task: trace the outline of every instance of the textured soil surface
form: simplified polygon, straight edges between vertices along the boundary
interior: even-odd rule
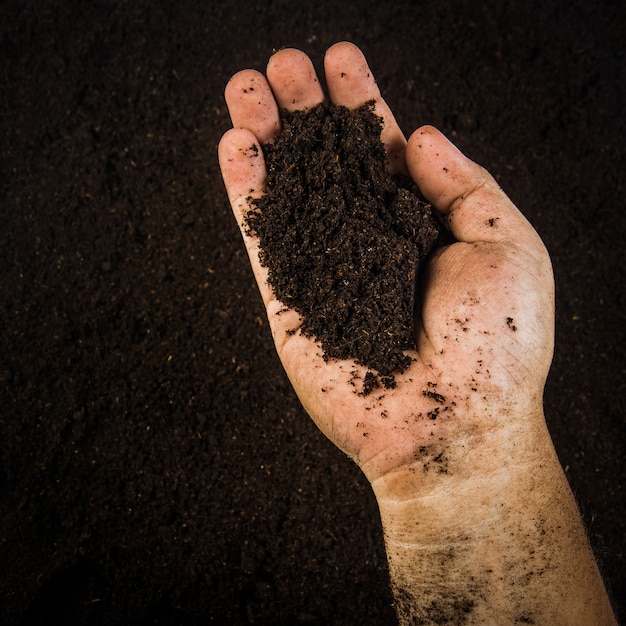
[[[438,126],[470,156],[488,168],[541,234],[552,256],[557,286],[557,344],[545,398],[547,420],[559,455],[582,510],[595,551],[621,617],[626,617],[625,371],[624,212],[624,9],[609,1],[478,3],[474,1],[319,2],[294,10],[293,2],[48,1],[6,0],[0,9],[0,624],[286,624],[394,624],[380,524],[371,490],[359,470],[319,433],[302,410],[278,362],[241,239],[226,198],[216,158],[217,141],[230,124],[222,93],[229,76],[244,66],[263,70],[273,49],[289,45],[308,51],[320,72],[324,49],[338,40],[350,39],[363,48],[389,104],[406,134],[425,122]]]
[[[411,364],[411,358],[403,351],[415,349],[413,325],[416,285],[420,271],[444,229],[435,219],[430,206],[421,197],[418,189],[408,177],[394,177],[388,172],[385,150],[381,140],[382,120],[374,114],[372,103],[353,111],[325,102],[308,112],[282,113],[282,130],[276,140],[263,148],[268,174],[266,195],[254,202],[254,208],[247,216],[248,228],[259,237],[261,262],[268,268],[269,279],[279,300],[299,312],[302,322],[301,332],[321,342],[324,358],[350,359],[369,368],[359,393],[367,394],[377,387],[395,387],[395,374],[402,372]]]

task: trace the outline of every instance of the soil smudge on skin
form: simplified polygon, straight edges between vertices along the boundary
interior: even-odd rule
[[[281,112],[282,131],[274,141],[263,146],[268,169],[267,194],[253,202],[255,207],[247,216],[248,229],[259,237],[261,262],[269,269],[269,280],[279,300],[299,313],[302,321],[301,332],[321,343],[325,358],[352,359],[370,369],[364,379],[363,394],[381,385],[388,388],[395,386],[395,374],[404,372],[412,359],[405,351],[415,348],[414,319],[416,284],[422,265],[433,248],[443,242],[444,232],[414,183],[406,176],[391,176],[387,169],[385,150],[381,140],[382,119],[375,114],[373,101],[354,111],[325,102],[309,112]]]

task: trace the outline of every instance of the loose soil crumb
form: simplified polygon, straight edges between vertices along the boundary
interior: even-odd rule
[[[406,370],[412,359],[404,352],[414,348],[414,314],[416,283],[422,264],[442,235],[442,230],[415,184],[405,176],[391,176],[387,170],[385,150],[381,140],[382,119],[373,113],[373,101],[354,111],[325,102],[309,112],[281,113],[283,130],[275,141],[263,147],[268,169],[267,194],[254,202],[255,208],[247,216],[248,228],[260,238],[260,261],[269,269],[269,280],[279,300],[299,313],[302,319],[301,332],[321,342],[325,358],[351,359],[370,368],[364,379],[363,393],[367,394],[380,385],[389,388],[395,385],[395,374]]]

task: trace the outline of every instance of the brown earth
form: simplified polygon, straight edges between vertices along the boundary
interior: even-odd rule
[[[388,170],[385,149],[381,139],[382,119],[373,113],[373,102],[353,111],[324,102],[310,111],[290,113],[283,111],[280,135],[263,147],[267,171],[267,194],[253,201],[253,208],[246,217],[247,228],[259,238],[261,263],[268,268],[268,279],[278,299],[299,313],[302,333],[321,343],[324,358],[350,359],[369,368],[364,378],[353,383],[365,396],[378,387],[395,388],[395,374],[405,371],[412,359],[403,351],[415,349],[414,318],[416,283],[429,254],[439,241],[444,242],[443,228],[413,182],[406,176],[392,176]]]
[[[540,232],[553,258],[557,288],[557,347],[544,403],[556,447],[583,512],[593,546],[621,616],[626,610],[624,424],[624,239],[624,9],[611,2],[512,2],[492,8],[476,2],[337,3],[324,0],[297,9],[289,2],[45,1],[6,0],[0,7],[0,290],[0,621],[4,624],[393,624],[382,536],[372,493],[360,472],[317,431],[299,405],[275,355],[258,293],[225,195],[216,158],[217,141],[230,124],[222,93],[229,76],[245,66],[263,69],[273,49],[290,45],[307,50],[320,71],[324,49],[345,38],[361,46],[399,123],[407,133],[422,123],[434,123],[491,172]]]

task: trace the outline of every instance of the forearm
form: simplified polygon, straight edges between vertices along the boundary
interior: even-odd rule
[[[439,624],[443,623],[490,624],[532,623],[537,624],[614,624],[615,620],[574,500],[549,439],[536,451],[537,461],[531,468],[527,465],[510,465],[499,471],[493,468],[478,477],[457,477],[444,473],[423,492],[406,500],[386,494],[388,485],[376,485],[385,537],[392,585],[400,624]]]

